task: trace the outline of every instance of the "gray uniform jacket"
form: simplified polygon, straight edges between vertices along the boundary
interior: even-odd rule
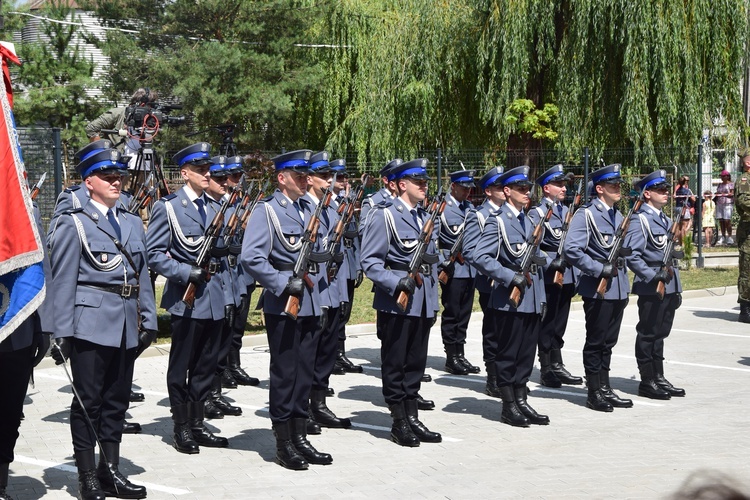
[[[577,291],[582,297],[596,298],[596,290],[600,281],[599,277],[610,252],[612,244],[617,228],[622,223],[623,217],[619,211],[615,211],[615,225],[613,225],[605,205],[597,199],[582,207],[574,214],[563,249],[563,253],[566,260],[581,271]],[[629,291],[629,284],[625,265],[618,267],[618,272],[610,281],[604,297],[605,300],[622,300],[627,299]]]
[[[149,264],[152,270],[168,279],[162,297],[161,305],[173,315],[201,319],[210,319],[219,320],[224,318],[224,305],[228,303],[225,293],[225,287],[231,292],[231,287],[222,272],[218,272],[204,285],[199,286],[196,291],[194,306],[191,310],[182,301],[192,267],[195,265],[206,228],[211,222],[219,208],[219,204],[209,199],[205,207],[206,215],[205,226],[200,215],[183,187],[174,193],[160,199],[155,203],[148,226],[147,241]],[[219,262],[220,269],[224,270],[224,263]]]
[[[118,236],[107,219],[90,200],[82,208],[60,216],[51,251],[54,294],[60,299],[55,301],[55,338],[72,337],[108,347],[120,347],[124,330],[126,349],[135,348],[138,344],[138,302],[135,293],[127,299],[119,294],[94,288],[126,285],[139,285],[140,313],[143,329],[157,330],[156,306],[148,270],[146,244],[142,221],[139,217],[124,210],[117,210],[123,245],[136,265],[134,269],[112,240]],[[140,277],[136,281],[136,271]]]
[[[492,279],[478,271],[473,260],[474,256],[473,252],[484,230],[485,224],[493,209],[488,200],[478,207],[470,209],[467,213],[464,231],[464,239],[462,255],[467,262],[477,271],[475,283],[476,289],[481,293],[490,293],[493,288],[491,284]]]
[[[509,302],[511,281],[520,268],[522,256],[526,243],[533,231],[533,226],[527,219],[524,230],[517,218],[505,204],[497,211],[490,215],[486,221],[484,230],[472,252],[471,257],[479,272],[488,276],[494,281],[494,287],[490,296],[489,307],[498,310],[525,313],[541,313],[542,305],[546,300],[541,269],[537,269],[537,273],[530,273],[532,284],[526,287],[518,308],[513,308]]]
[[[450,194],[446,196],[446,207],[440,219],[439,245],[440,249],[441,257],[443,261],[449,259],[451,249],[459,235],[465,231],[465,223],[467,214],[469,210],[473,209],[473,205],[468,200],[464,202],[463,207]],[[476,275],[476,270],[467,262],[461,265],[458,261],[454,261],[452,277],[457,278],[474,278]]]
[[[245,271],[264,287],[263,309],[266,314],[281,315],[284,311],[289,296],[284,291],[293,273],[291,269],[296,263],[305,229],[305,225],[294,207],[280,190],[276,190],[273,195],[259,203],[250,218],[243,242],[240,261]],[[300,301],[299,317],[320,316],[321,312],[320,289],[316,286],[311,290],[306,286]],[[305,223],[308,223],[314,209],[304,196],[298,201],[305,214]],[[318,275],[309,275],[312,281],[317,283]],[[317,243],[313,251],[320,251]],[[321,241],[322,237],[319,232],[317,242]]]
[[[546,253],[547,264],[543,268],[543,273],[545,285],[553,285],[553,281],[555,272],[549,269],[549,265],[557,258],[560,240],[562,235],[562,229],[564,222],[570,208],[558,203],[553,207],[553,211],[549,221],[545,223],[544,233],[542,243],[540,247],[542,251]],[[543,201],[541,204],[531,209],[528,213],[528,217],[535,225],[546,216],[548,206]],[[575,268],[568,266],[563,274],[563,284],[571,284],[576,282]],[[562,210],[558,209],[558,205]]]
[[[372,208],[386,201],[389,201],[393,199],[389,191],[384,187],[378,191],[366,197],[361,203],[359,231],[360,237],[364,234],[365,227],[368,222],[368,215]]]
[[[626,258],[628,266],[635,274],[633,285],[633,293],[639,295],[655,295],[657,283],[652,280],[661,267],[667,241],[667,234],[672,223],[671,219],[665,215],[661,217],[662,212],[649,205],[644,204],[631,220],[625,242],[626,247],[632,249],[632,254]],[[674,275],[670,282],[665,285],[665,294],[682,293],[682,288],[679,273],[679,266],[673,266]]]
[[[405,312],[401,311],[396,302],[396,287],[400,279],[408,275],[406,269],[410,264],[416,242],[421,231],[408,209],[399,198],[374,206],[369,215],[369,219],[362,238],[361,264],[365,274],[375,283],[373,306],[376,310],[394,314],[404,314],[410,316],[421,316],[424,308],[427,318],[433,318],[438,310],[437,273],[435,264],[429,265],[430,272],[422,276],[422,285],[417,287],[408,304]],[[435,244],[440,224],[436,224],[427,252],[434,255],[437,251]],[[419,207],[418,214],[423,223],[427,218],[427,213]]]
[[[62,214],[79,208],[85,205],[90,197],[86,184],[82,183],[77,185],[71,186],[62,191],[58,196],[50,222],[47,235],[48,240],[52,239],[55,231],[57,218]],[[121,190],[120,198],[117,205],[117,209],[127,210],[132,196],[131,194]],[[53,244],[50,240],[49,245]]]
[[[44,301],[35,312],[19,325],[15,331],[0,344],[0,352],[5,352],[14,351],[26,348],[32,345],[34,334],[38,332],[54,333],[54,291],[52,281],[52,274],[47,249],[46,241],[42,225],[40,212],[35,202],[34,204],[34,217],[41,240],[44,252],[44,258],[42,263],[44,272],[46,293]]]

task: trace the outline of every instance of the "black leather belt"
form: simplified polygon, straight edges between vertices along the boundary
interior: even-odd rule
[[[282,263],[273,263],[272,261],[271,265],[278,271],[294,271],[295,265],[297,264],[287,263],[288,264]],[[308,274],[314,275],[318,274],[320,269],[317,263],[312,262],[308,262]]]
[[[408,264],[397,263],[387,263],[385,267],[391,270],[398,271],[410,272],[412,270]],[[422,263],[420,267],[419,272],[424,275],[428,275],[431,273],[430,264]]]
[[[139,291],[139,285],[131,285],[127,284],[117,285],[105,286],[86,284],[81,284],[81,286],[115,294],[119,295],[124,298],[129,298],[137,295]]]

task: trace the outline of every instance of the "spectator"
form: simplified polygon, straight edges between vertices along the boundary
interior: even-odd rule
[[[720,174],[721,182],[717,187],[715,199],[716,203],[716,218],[719,222],[721,234],[717,242],[717,246],[722,245],[732,245],[735,243],[732,237],[732,223],[734,188],[734,184],[731,180],[731,175],[728,170],[723,170]]]
[[[693,211],[694,211],[695,197],[689,187],[689,176],[682,176],[679,180],[674,192],[675,204],[675,219],[678,219],[682,213],[683,206],[687,203],[687,208],[682,216],[677,232],[680,242],[689,232],[691,227]]]
[[[715,211],[716,207],[714,202],[712,199],[713,195],[710,190],[706,190],[703,194],[704,198],[702,210],[702,223],[705,239],[705,245],[711,248],[713,240],[715,223]]]

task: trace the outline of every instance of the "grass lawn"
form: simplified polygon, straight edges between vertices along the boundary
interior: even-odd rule
[[[711,288],[737,285],[738,267],[730,268],[713,268],[682,270],[681,275],[683,289],[688,290]],[[361,286],[356,291],[349,324],[374,323],[376,316],[375,311],[372,307],[373,294],[371,280],[365,279]],[[252,297],[251,308],[246,327],[246,334],[252,335],[265,333],[260,312],[254,309],[260,292],[256,291]],[[159,342],[164,343],[169,342],[170,330],[169,324],[170,316],[165,310],[159,307],[158,311],[159,317]],[[157,286],[156,295],[157,307],[160,303],[162,292],[162,286]],[[475,294],[473,310],[479,312],[478,294]],[[575,296],[573,300],[580,300],[580,296]],[[632,282],[633,274],[629,273]]]

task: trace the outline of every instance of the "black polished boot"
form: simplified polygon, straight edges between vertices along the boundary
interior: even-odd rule
[[[129,401],[132,402],[141,402],[145,400],[145,396],[144,394],[139,392],[135,392],[131,390],[130,392]]]
[[[221,383],[223,388],[231,389],[235,389],[238,387],[237,383],[229,369],[225,369],[222,373],[221,378]]]
[[[125,434],[137,434],[141,432],[142,428],[139,423],[133,422],[124,421],[122,433]]]
[[[109,497],[113,497],[127,499],[139,499],[146,498],[147,492],[145,487],[131,483],[119,470],[119,458],[120,444],[111,442],[102,442],[101,444],[103,453],[100,453],[97,475],[101,488]]]
[[[500,391],[503,404],[502,405],[501,422],[518,427],[530,427],[530,420],[523,414],[517,405],[514,393],[514,388],[511,386],[500,386]]]
[[[276,463],[287,469],[294,470],[304,470],[308,469],[309,464],[297,450],[291,440],[291,421],[281,422],[273,423],[273,430],[276,440],[276,448],[277,450],[275,459]]]
[[[227,370],[237,385],[252,386],[257,386],[260,382],[258,378],[249,376],[241,366],[241,359],[240,350],[232,348],[229,352],[227,359]]]
[[[453,344],[445,344],[446,360],[445,367],[444,367],[447,372],[456,375],[467,375],[469,372],[465,366],[461,362],[458,357],[457,350],[457,345]]]
[[[465,357],[465,344],[456,344],[457,357],[460,363],[464,366],[468,373],[477,374],[481,371],[480,367],[474,365],[469,362]]]
[[[645,363],[638,366],[641,378],[638,390],[638,396],[645,397],[652,399],[663,400],[667,400],[671,398],[670,394],[658,386],[655,380],[655,375],[652,363]]]
[[[429,430],[418,418],[418,410],[416,400],[405,400],[403,404],[407,421],[412,431],[420,442],[437,443],[441,442],[442,440],[441,434]]]
[[[9,474],[9,463],[0,463],[0,500],[15,500],[7,493],[6,489],[8,484]]]
[[[750,323],[750,302],[740,301],[740,313],[738,317],[738,321],[744,323]]]
[[[431,375],[427,374],[423,374],[421,378],[421,382],[431,382],[432,380],[432,379]]]
[[[654,378],[657,385],[673,397],[683,397],[687,394],[684,389],[675,387],[664,377],[663,360],[653,360],[654,374]]]
[[[620,408],[629,408],[633,407],[633,401],[629,399],[621,398],[611,389],[609,378],[609,370],[602,370],[599,374],[601,391],[603,396],[613,407]]]
[[[559,388],[563,385],[551,368],[550,353],[548,352],[539,351],[538,356],[540,363],[541,385],[552,388]]]
[[[209,409],[209,403],[224,415],[234,416],[238,416],[242,415],[242,409],[238,406],[231,405],[228,400],[225,399],[222,393],[221,382],[221,377],[215,375],[212,390],[206,403],[205,410]],[[210,418],[206,412],[204,412],[205,418]]]
[[[103,500],[107,497],[100,484],[97,475],[93,449],[74,451],[75,462],[78,470],[79,498],[82,500]]]
[[[363,367],[359,365],[355,365],[352,361],[348,359],[345,353],[345,341],[339,339],[337,350],[337,357],[334,370],[334,373],[338,374],[336,370],[338,369],[343,373],[363,373]]]
[[[499,388],[497,385],[496,372],[494,362],[486,363],[487,380],[485,390],[485,394],[486,394],[492,397],[501,398],[501,393]]]
[[[584,383],[582,377],[574,376],[566,369],[562,357],[561,349],[552,349],[549,354],[550,356],[550,366],[551,370],[562,384],[571,385],[580,385]]]
[[[336,428],[347,428],[351,427],[351,421],[347,418],[339,418],[327,407],[326,400],[326,389],[312,389],[310,395],[310,405],[309,410],[312,417],[321,427]]]
[[[540,414],[533,408],[529,405],[527,399],[528,393],[526,385],[514,387],[514,392],[516,404],[521,413],[528,419],[531,424],[538,425],[548,425],[550,422],[549,416]]]
[[[328,465],[332,463],[332,456],[326,453],[322,453],[315,449],[306,437],[307,433],[307,418],[295,418],[290,421],[292,428],[290,435],[292,443],[298,452],[308,463],[318,465]]]
[[[321,427],[314,419],[308,407],[307,430],[308,435],[317,435],[321,434]]]
[[[172,416],[174,423],[173,446],[178,452],[189,454],[198,454],[200,450],[198,444],[194,439],[188,423],[188,414],[187,405],[176,405],[171,407]]]
[[[588,394],[586,405],[587,407],[596,411],[607,412],[613,412],[613,406],[605,399],[600,386],[600,372],[588,372],[587,370],[586,375]]]
[[[436,407],[434,401],[430,400],[424,399],[421,395],[417,394],[417,399],[416,399],[418,407],[419,410],[423,411],[427,411],[432,410]]]
[[[420,446],[420,441],[411,428],[405,414],[404,404],[403,402],[389,405],[389,409],[393,420],[390,436],[392,441],[402,446],[409,447],[416,447]]]
[[[188,413],[190,430],[195,441],[201,446],[222,448],[227,447],[229,443],[227,438],[214,435],[204,424],[204,401],[198,401],[196,402],[188,402]]]

